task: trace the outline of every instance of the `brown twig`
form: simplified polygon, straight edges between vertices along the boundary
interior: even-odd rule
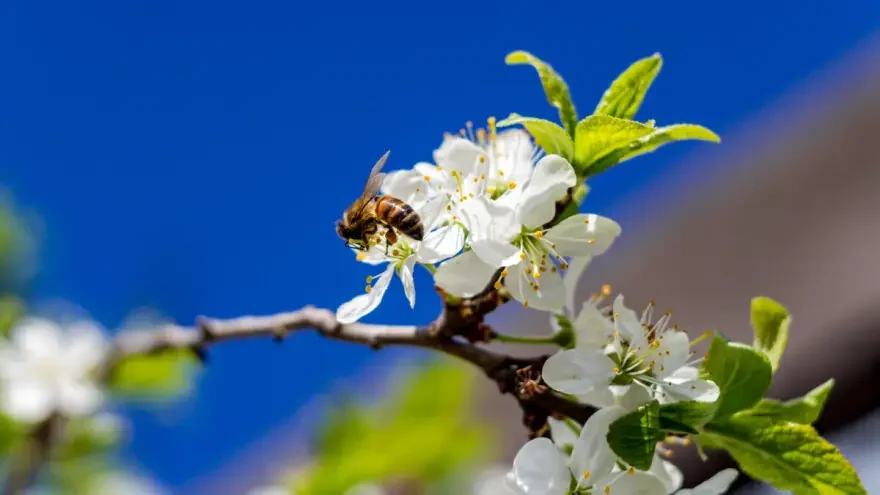
[[[2,490],[2,495],[23,495],[31,487],[49,458],[53,447],[57,443],[57,439],[61,434],[61,430],[64,426],[64,418],[57,415],[52,415],[34,427],[26,441],[12,457],[10,471],[6,482]]]

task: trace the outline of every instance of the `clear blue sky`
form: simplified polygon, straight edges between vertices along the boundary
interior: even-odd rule
[[[0,184],[12,187],[18,202],[41,213],[46,230],[41,273],[34,285],[34,299],[64,297],[81,305],[109,328],[118,324],[130,309],[148,304],[185,323],[200,313],[219,317],[287,310],[308,303],[332,308],[363,290],[366,269],[355,264],[333,231],[333,222],[361,187],[368,168],[385,149],[391,148],[390,170],[429,159],[443,132],[510,112],[553,117],[531,69],[503,65],[506,52],[524,48],[551,62],[567,79],[582,113],[588,113],[612,78],[630,62],[659,50],[667,63],[638,116],[664,123],[697,122],[723,135],[842,55],[877,27],[880,10],[875,0],[840,2],[600,2],[427,2],[290,2],[168,1],[83,2],[45,1],[5,2],[0,9],[0,64]],[[129,454],[172,488],[218,467],[240,448],[291,416],[298,406],[337,377],[351,374],[371,351],[304,335],[279,346],[260,341],[217,347],[192,404],[158,414],[137,411]],[[700,144],[672,146],[627,165],[592,183],[591,210],[606,214],[616,198],[636,190]],[[413,314],[395,285],[370,320],[394,323],[428,321],[436,312],[428,278],[419,273],[419,304]]]

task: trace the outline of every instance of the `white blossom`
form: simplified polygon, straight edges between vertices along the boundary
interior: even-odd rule
[[[453,256],[461,250],[464,240],[464,234],[457,225],[440,225],[439,213],[442,203],[438,197],[420,206],[419,212],[427,228],[423,241],[416,241],[400,234],[396,243],[387,247],[383,236],[379,236],[380,242],[373,245],[366,251],[357,251],[357,260],[373,265],[387,264],[385,270],[377,276],[369,276],[367,280],[366,293],[357,296],[337,308],[336,317],[340,323],[352,323],[373,311],[381,302],[395,273],[400,279],[410,306],[414,307],[416,301],[414,279],[414,269],[417,264],[432,265]]]
[[[697,368],[691,365],[699,362],[702,357],[690,362],[690,342],[686,333],[674,327],[669,328],[669,315],[664,315],[655,323],[650,323],[654,305],[650,305],[640,319],[635,313],[624,306],[623,296],[618,296],[613,305],[613,331],[605,345],[595,346],[609,331],[608,320],[593,313],[589,318],[590,324],[578,333],[588,336],[572,349],[561,350],[547,360],[542,371],[544,380],[550,387],[562,392],[578,395],[586,394],[610,386],[615,379],[623,383],[633,382],[645,385],[661,403],[675,402],[681,400],[694,400],[713,403],[719,396],[719,388],[714,382],[699,378]],[[584,311],[593,312],[589,305],[584,305]]]
[[[504,285],[513,297],[527,307],[545,310],[561,310],[565,303],[565,290],[560,271],[568,266],[565,256],[573,259],[588,258],[604,253],[620,233],[620,226],[612,220],[593,214],[576,214],[548,229],[542,227],[555,216],[556,202],[564,197],[568,189],[576,184],[576,175],[569,162],[559,155],[547,155],[538,162],[526,186],[494,201],[487,198],[478,198],[464,205],[461,212],[462,222],[469,232],[468,243],[471,249],[441,265],[436,275],[437,285],[456,296],[469,297],[480,292],[498,268],[503,268]]]
[[[727,468],[717,473],[710,478],[692,489],[683,489],[676,492],[679,495],[720,495],[726,493],[730,486],[738,476],[738,470],[731,468]]]
[[[9,340],[0,340],[0,405],[7,415],[24,422],[39,422],[55,412],[70,416],[83,416],[95,413],[103,403],[104,395],[96,382],[93,374],[104,358],[108,345],[100,328],[93,322],[82,320],[63,327],[46,318],[28,317],[19,322],[11,331]]]

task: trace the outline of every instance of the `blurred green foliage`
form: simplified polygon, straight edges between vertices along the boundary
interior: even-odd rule
[[[112,371],[109,383],[111,392],[127,400],[163,401],[175,399],[186,395],[193,389],[193,375],[199,364],[199,360],[193,352],[187,349],[169,349],[160,352],[129,357],[118,363]]]
[[[495,453],[496,435],[491,426],[474,419],[473,384],[477,378],[475,371],[445,357],[415,369],[407,367],[401,383],[376,405],[359,405],[349,402],[331,412],[317,436],[312,463],[298,472],[290,483],[294,493],[311,495],[340,494],[353,487],[365,483],[383,484],[401,482],[426,486],[466,472],[490,459]]]

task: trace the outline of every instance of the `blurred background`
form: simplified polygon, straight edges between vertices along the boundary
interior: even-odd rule
[[[28,255],[4,284],[35,307],[62,299],[78,306],[113,332],[138,308],[150,308],[187,325],[199,314],[219,317],[280,312],[309,304],[332,309],[362,291],[369,267],[359,266],[336,236],[332,224],[362,187],[367,168],[390,147],[389,170],[429,160],[445,132],[513,112],[556,120],[531,69],[504,66],[509,51],[525,49],[551,63],[566,78],[578,107],[591,110],[613,78],[634,60],[660,51],[666,63],[636,117],[664,124],[687,122],[702,124],[722,136],[722,145],[678,143],[597,176],[582,209],[615,218],[625,230],[616,247],[595,263],[581,288],[585,294],[609,282],[637,307],[654,298],[694,335],[710,327],[749,341],[748,300],[759,293],[781,300],[794,314],[793,338],[772,392],[779,398],[794,397],[833,377],[839,381],[818,428],[840,443],[871,492],[880,488],[874,456],[878,455],[878,395],[864,391],[866,377],[875,376],[880,352],[880,222],[880,147],[880,4],[873,0],[826,2],[651,3],[487,2],[461,4],[228,2],[60,2],[52,0],[0,5],[0,61],[7,75],[0,80],[0,184],[5,192],[4,209],[23,219]],[[235,494],[276,481],[287,470],[308,464],[320,442],[314,436],[350,401],[405,400],[408,379],[458,383],[464,401],[442,405],[468,419],[461,428],[492,422],[461,457],[505,465],[526,438],[512,399],[498,396],[493,384],[450,365],[451,379],[419,374],[432,356],[420,351],[366,348],[300,333],[281,345],[259,339],[215,347],[193,390],[181,401],[123,407],[131,431],[121,456],[135,469],[174,494]],[[416,276],[419,304],[411,311],[396,281],[369,322],[426,323],[436,316],[438,302],[428,278]],[[511,307],[493,315],[495,325],[512,333],[546,329],[547,316]],[[688,483],[696,483],[724,464],[722,457],[703,464],[684,451]]]

